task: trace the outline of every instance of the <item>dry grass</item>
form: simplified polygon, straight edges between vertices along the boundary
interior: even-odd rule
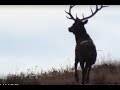
[[[57,70],[53,68],[52,70],[46,71],[47,72],[41,71],[40,73],[36,74],[33,73],[35,72],[30,72],[29,74],[27,73],[22,73],[22,72],[18,74],[8,74],[6,77],[2,78],[1,76],[0,80],[0,84],[11,84],[28,85],[79,85],[81,81],[81,71],[79,71],[80,82],[77,83],[74,78],[74,70],[73,70],[69,67],[65,68],[67,69],[62,69],[62,68],[58,70]],[[114,63],[106,62],[108,63],[103,63],[100,65],[94,65],[92,68],[90,75],[90,84],[94,85],[98,85],[115,84],[120,84],[120,63],[116,62]]]

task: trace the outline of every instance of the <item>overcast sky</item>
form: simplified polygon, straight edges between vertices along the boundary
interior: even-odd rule
[[[68,65],[74,66],[74,51],[76,42],[73,34],[68,32],[68,28],[73,24],[73,21],[66,18],[66,14],[67,15],[64,11],[69,9],[69,5],[53,5],[55,6],[50,5],[46,6],[47,5],[17,5],[19,6],[15,5],[14,6],[10,5],[1,5],[0,8],[0,73],[4,74],[6,73],[25,72],[29,69],[37,69],[36,71],[41,69],[45,70],[49,69],[53,67],[57,68]],[[98,59],[102,56],[110,56],[110,57],[119,59],[120,57],[119,48],[120,50],[120,41],[119,43],[120,35],[120,6],[115,6],[109,5],[109,7],[104,8],[100,11],[93,17],[89,19],[88,23],[85,26],[88,33],[90,35],[94,42],[97,48],[98,55]],[[83,5],[78,5],[74,7],[72,12],[74,16],[77,14],[80,19],[82,15],[83,12],[85,17],[91,14],[90,9],[90,5],[87,6]],[[93,11],[95,9],[94,4],[92,7]],[[101,62],[101,60],[98,61]]]

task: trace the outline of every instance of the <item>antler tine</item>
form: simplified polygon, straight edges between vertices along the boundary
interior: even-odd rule
[[[89,8],[91,9],[91,13],[92,13],[90,16],[84,18],[83,16],[83,19],[80,20],[83,20],[88,19],[95,15],[98,11],[105,7],[109,7],[107,6],[103,6],[102,4],[100,8],[98,8],[98,5],[96,5],[96,9],[93,13],[92,9],[93,8]]]
[[[92,7],[91,10],[91,11],[93,15]]]
[[[99,10],[103,8],[103,7],[107,7],[109,6],[104,6],[102,4]]]
[[[71,9],[76,5],[70,5],[69,12],[65,11],[70,17],[65,16],[69,19],[75,20],[76,19],[72,16],[71,11]]]
[[[82,15],[84,19],[84,14],[82,14]]]
[[[69,12],[71,15],[71,9],[76,5],[70,5]]]

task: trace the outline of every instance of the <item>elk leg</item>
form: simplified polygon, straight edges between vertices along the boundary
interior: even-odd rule
[[[87,73],[86,82],[87,83],[89,83],[89,79],[91,67],[91,65],[88,69]]]
[[[79,61],[75,60],[75,80],[78,82],[79,81],[77,68],[78,62]]]
[[[83,81],[82,79],[82,84],[85,85],[87,77],[88,77],[88,66],[85,62],[85,66],[83,70],[83,76],[82,74],[83,78],[82,76]]]
[[[81,84],[83,84],[84,86],[85,82],[85,73],[84,62],[80,62],[80,64],[82,71],[82,80]]]
[[[85,71],[86,73],[85,69],[85,67],[82,71],[82,83],[80,83],[84,85],[85,83]]]

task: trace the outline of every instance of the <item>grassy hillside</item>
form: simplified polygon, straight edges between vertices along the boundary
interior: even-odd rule
[[[35,74],[34,72],[26,73],[22,73],[22,72],[18,74],[9,74],[3,78],[1,76],[0,80],[0,84],[11,84],[28,85],[79,85],[81,81],[81,70],[79,70],[80,82],[77,83],[74,78],[74,70],[70,67],[65,68],[67,69],[58,69],[60,70],[53,69],[46,72],[42,71],[39,73]],[[98,85],[99,83],[99,85],[103,84],[101,85],[112,84],[120,84],[120,63],[116,62],[112,63],[103,63],[99,65],[94,65],[92,68],[90,75],[90,84],[93,85]]]

